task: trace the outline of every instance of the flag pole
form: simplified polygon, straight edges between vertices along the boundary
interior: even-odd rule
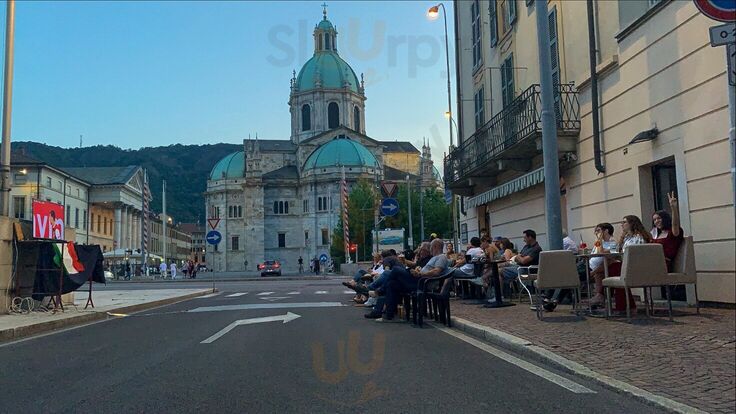
[[[349,248],[350,244],[349,239],[348,207],[348,199],[347,186],[344,166],[343,165],[342,170],[341,190],[343,222],[343,232],[344,246],[346,259],[346,263],[352,263],[352,260],[350,256]]]

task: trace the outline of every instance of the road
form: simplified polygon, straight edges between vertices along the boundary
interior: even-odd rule
[[[618,413],[622,412],[655,413],[656,409],[548,367],[535,366],[495,350],[431,327],[419,329],[404,323],[382,324],[363,318],[364,309],[348,305],[349,296],[338,281],[282,281],[221,283],[217,294],[102,322],[0,346],[3,373],[0,384],[4,396],[0,412],[245,412],[249,413],[294,412],[485,412],[522,413],[543,412]]]

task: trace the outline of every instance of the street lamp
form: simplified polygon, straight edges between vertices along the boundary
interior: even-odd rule
[[[448,34],[446,9],[443,3],[438,3],[438,4],[429,8],[427,15],[429,19],[434,20],[438,18],[440,8],[442,9],[444,21],[446,60],[447,82],[447,87],[448,109],[445,115],[449,118],[448,122],[450,141],[450,151],[452,150],[453,144],[452,114],[451,95],[451,91],[449,55],[449,38]],[[453,193],[452,213],[453,231],[453,238],[454,246],[457,246],[458,227],[457,222],[457,210],[455,197]]]

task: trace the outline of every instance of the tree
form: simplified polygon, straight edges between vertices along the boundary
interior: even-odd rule
[[[421,210],[422,198],[420,194],[423,190],[424,235],[426,240],[431,233],[436,233],[440,237],[449,237],[451,234],[451,206],[445,204],[443,194],[436,188],[426,188],[420,191],[417,187],[411,186],[412,221],[414,245],[412,248],[417,246],[421,241]],[[396,216],[387,218],[384,223],[386,228],[403,228],[409,231],[409,216],[407,192],[408,188],[406,184],[399,184],[399,188],[395,197],[399,203],[400,207],[399,213]],[[407,232],[407,239],[409,235]]]
[[[370,260],[372,251],[372,236],[374,212],[378,201],[378,194],[371,181],[359,179],[353,187],[348,197],[348,212],[349,224],[348,222],[350,242],[358,244],[358,259],[361,261]],[[340,209],[340,216],[337,226],[333,229],[331,255],[335,261],[342,260],[343,263],[345,258],[343,233],[342,212]]]

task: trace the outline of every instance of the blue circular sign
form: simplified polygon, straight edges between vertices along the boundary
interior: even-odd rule
[[[322,255],[321,253],[319,260],[320,258],[320,262],[326,262],[328,260],[328,256],[324,253]]]
[[[736,2],[733,0],[694,0],[694,3],[701,12],[712,19],[724,22],[732,22],[736,21]]]
[[[398,201],[394,198],[386,198],[382,200],[380,209],[383,216],[390,216],[388,217],[394,216],[398,213],[399,209],[399,205]]]
[[[222,236],[220,232],[215,230],[212,230],[207,233],[206,238],[207,243],[212,245],[216,245],[220,243],[222,239]]]

